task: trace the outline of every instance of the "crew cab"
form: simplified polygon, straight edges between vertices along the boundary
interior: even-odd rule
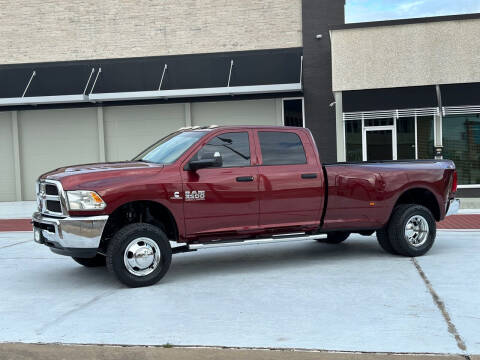
[[[370,235],[375,232],[380,245],[387,253],[412,257],[425,254],[433,245],[436,235],[436,223],[459,209],[459,202],[455,197],[457,178],[454,162],[447,160],[428,160],[322,164],[314,139],[308,129],[289,127],[245,126],[223,127],[204,127],[183,128],[163,138],[130,161],[69,166],[60,168],[40,176],[36,186],[38,209],[33,215],[34,240],[58,254],[69,256],[86,267],[105,266],[123,283],[131,287],[152,285],[160,280],[169,268],[173,253],[218,246],[310,239],[329,244],[339,244],[352,233]]]

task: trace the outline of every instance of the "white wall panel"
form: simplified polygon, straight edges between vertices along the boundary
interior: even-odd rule
[[[20,145],[20,153],[22,177],[23,195],[25,200],[34,200],[34,184],[40,174],[62,166],[93,162],[98,161],[98,145],[96,113],[96,108],[87,108],[43,110],[22,111],[18,113]]]
[[[200,102],[192,104],[192,125],[196,126],[217,125],[277,125],[278,120],[281,116],[278,112],[275,99],[264,99],[260,100],[248,100],[234,101],[212,102]]]
[[[12,135],[12,127],[11,112],[0,112],[0,201],[15,201],[15,185],[14,162],[14,157]]]
[[[147,147],[166,135],[185,126],[185,104],[157,104],[153,105],[121,106],[104,107],[104,123],[106,154],[106,161],[129,160],[138,154]]]

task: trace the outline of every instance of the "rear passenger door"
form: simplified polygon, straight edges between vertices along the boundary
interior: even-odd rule
[[[306,131],[293,131],[287,129],[283,130],[256,130],[256,145],[259,156],[259,204],[260,208],[259,225],[264,228],[277,229],[287,228],[291,230],[305,231],[319,226],[324,196],[323,179],[321,167],[312,143]]]

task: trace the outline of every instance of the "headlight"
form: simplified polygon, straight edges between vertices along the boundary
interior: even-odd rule
[[[105,208],[106,204],[100,196],[96,192],[92,191],[80,190],[74,191],[67,191],[67,198],[70,211],[71,210],[101,210]]]

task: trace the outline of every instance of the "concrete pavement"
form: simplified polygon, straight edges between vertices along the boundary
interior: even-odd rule
[[[416,260],[388,255],[381,251],[374,238],[354,235],[343,244],[331,246],[311,241],[232,248],[222,248],[175,255],[170,271],[160,284],[148,288],[128,289],[119,284],[105,269],[89,269],[81,267],[70,259],[52,254],[46,247],[32,243],[31,232],[0,233],[0,342],[102,344],[151,345],[219,346],[253,348],[292,348],[337,351],[403,353],[480,354],[480,288],[477,279],[480,272],[480,232],[442,232],[438,234],[437,242],[429,254]]]

